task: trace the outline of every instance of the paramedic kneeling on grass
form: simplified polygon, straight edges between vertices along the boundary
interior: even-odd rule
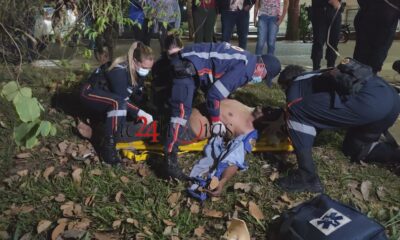
[[[168,174],[172,177],[181,179],[185,178],[179,167],[177,160],[177,154],[180,135],[187,122],[191,114],[193,97],[196,88],[199,87],[206,93],[206,99],[208,114],[212,123],[211,132],[215,135],[224,135],[227,129],[220,119],[220,101],[228,97],[230,93],[234,91],[238,88],[250,82],[261,82],[264,78],[270,83],[273,77],[279,73],[280,69],[280,63],[278,59],[273,56],[265,55],[258,57],[240,48],[233,46],[228,43],[202,43],[196,44],[183,48],[183,44],[179,38],[175,36],[169,36],[166,40],[165,45],[173,70],[173,78],[170,102],[171,108],[171,115],[168,133],[164,146]]]
[[[323,188],[316,171],[312,155],[313,142],[318,130],[327,129],[347,129],[342,149],[345,155],[350,157],[352,161],[382,161],[400,158],[400,150],[386,142],[379,141],[380,137],[395,123],[400,111],[400,102],[398,93],[380,77],[374,75],[370,67],[357,62],[351,59],[346,59],[335,68],[322,71],[305,73],[302,67],[292,65],[285,68],[280,75],[278,82],[286,92],[287,102],[287,121],[288,133],[294,147],[299,168],[285,177],[278,179],[277,185],[284,190],[291,192],[299,191],[322,192]]]

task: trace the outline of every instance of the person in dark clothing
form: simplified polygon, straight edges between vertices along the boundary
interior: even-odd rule
[[[313,41],[311,57],[313,64],[313,70],[317,70],[321,68],[321,60],[323,56],[323,48],[328,39],[330,44],[334,49],[334,50],[330,47],[327,45],[326,49],[325,58],[327,61],[327,67],[334,67],[336,58],[335,49],[337,52],[338,48],[339,37],[341,26],[341,15],[342,11],[340,1],[338,0],[312,0],[311,11],[311,20],[313,31]],[[331,26],[330,31],[328,31],[330,26]]]
[[[130,1],[129,12],[129,17],[134,23],[133,28],[134,36],[134,40],[143,42],[145,45],[150,46],[151,36],[150,29],[149,31],[148,23],[149,19],[147,18],[143,8],[146,6],[146,1],[142,0],[132,0]]]
[[[216,4],[216,0],[202,0],[197,3],[193,4],[193,21],[194,25],[195,43],[206,42],[212,42],[214,34],[214,26],[216,21],[217,13]]]
[[[198,87],[206,93],[206,99],[207,109],[211,124],[211,133],[215,135],[224,135],[226,132],[226,126],[220,121],[220,101],[226,98],[234,91],[238,88],[251,82],[261,82],[264,78],[270,86],[272,79],[280,72],[280,63],[277,58],[271,55],[265,55],[258,57],[251,53],[225,42],[221,43],[202,43],[196,44],[183,48],[183,44],[178,37],[171,35],[166,40],[165,45],[167,49],[174,75],[170,100],[171,110],[169,133],[164,144],[164,150],[166,158],[167,168],[169,175],[175,178],[183,178],[185,177],[179,168],[176,156],[178,150],[180,135],[184,132],[187,121],[191,115],[194,92]]]
[[[358,0],[359,5],[360,7],[354,20],[354,24],[356,32],[356,43],[353,56],[355,59],[367,65],[371,66],[375,73],[381,71],[383,63],[387,56],[388,52],[395,37],[396,29],[400,16],[400,0]]]
[[[287,123],[288,133],[294,147],[297,158],[298,166],[297,170],[285,177],[278,179],[277,184],[280,188],[290,192],[301,191],[322,192],[323,188],[315,168],[312,156],[312,148],[315,136],[319,130],[328,129],[347,129],[342,151],[354,161],[358,162],[383,161],[395,160],[400,158],[400,151],[396,146],[380,140],[381,135],[387,131],[394,123],[398,117],[400,110],[400,99],[398,93],[380,77],[374,75],[370,67],[357,62],[348,58],[345,63],[339,64],[337,69],[305,73],[303,68],[291,65],[285,68],[279,76],[278,82],[286,92],[287,106]]]
[[[134,42],[131,46],[126,56],[119,57],[112,62],[105,63],[95,70],[81,89],[81,100],[83,104],[91,110],[105,115],[105,135],[102,143],[100,156],[103,161],[110,164],[117,164],[121,161],[118,156],[115,146],[118,133],[124,126],[127,116],[141,120],[146,124],[150,124],[153,120],[153,117],[137,106],[143,93],[144,83],[144,79],[149,72],[153,64],[153,55],[151,49],[140,42]]]
[[[222,42],[230,42],[233,32],[235,25],[236,25],[237,32],[239,40],[239,47],[246,50],[247,44],[247,39],[249,28],[249,17],[250,19],[249,11],[254,4],[256,0],[221,0],[217,2],[219,3],[219,8],[221,12],[222,34]]]

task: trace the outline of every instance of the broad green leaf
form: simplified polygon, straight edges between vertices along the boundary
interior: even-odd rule
[[[37,126],[38,126],[38,122],[36,121],[34,122],[26,123],[22,123],[17,127],[15,127],[13,133],[14,139],[17,145],[23,145],[24,139],[26,139],[28,134],[35,135],[36,135],[36,131],[34,131]]]
[[[39,143],[38,138],[35,136],[34,136],[30,138],[26,141],[25,147],[29,149],[34,147],[35,146]]]
[[[52,128],[52,124],[48,121],[41,121],[40,125],[37,132],[41,134],[44,137],[48,136]]]
[[[1,93],[5,96],[8,101],[12,101],[17,94],[18,92],[18,85],[16,81],[13,81],[9,82],[5,85],[4,86]]]
[[[55,136],[57,132],[57,129],[55,125],[53,124],[51,128],[50,133],[51,136]]]
[[[20,91],[20,93],[24,96],[30,98],[32,97],[32,92],[31,88],[23,87],[25,88],[21,88]]]
[[[22,95],[18,95],[13,101],[17,112],[20,118],[23,122],[30,122],[35,120],[39,118],[40,116],[40,105],[36,98],[31,98],[25,97]]]

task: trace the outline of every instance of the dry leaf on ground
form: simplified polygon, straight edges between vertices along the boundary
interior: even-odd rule
[[[381,202],[384,198],[386,194],[385,193],[385,188],[382,186],[381,186],[376,189],[376,193],[380,201],[381,199]]]
[[[65,200],[65,195],[61,193],[57,195],[54,199],[55,201],[60,202],[64,202]]]
[[[87,230],[89,228],[91,221],[91,220],[87,218],[84,218],[82,219],[78,222],[75,224],[73,228],[81,230]]]
[[[172,231],[172,226],[169,226],[165,227],[165,228],[163,232],[163,235],[166,236],[167,236],[171,235]]]
[[[222,218],[224,214],[223,213],[223,212],[215,210],[208,209],[204,208],[202,212],[204,216],[212,217],[217,218]]]
[[[122,237],[116,234],[110,233],[103,233],[98,232],[94,233],[94,239],[99,240],[118,240],[122,238]]]
[[[194,230],[194,234],[196,237],[200,237],[205,233],[205,229],[204,226],[200,226],[198,227]]]
[[[361,191],[363,198],[365,201],[369,201],[370,191],[370,190],[372,186],[372,185],[371,181],[367,180],[368,181],[363,181],[361,184]]]
[[[257,204],[256,204],[252,201],[250,201],[249,204],[249,211],[250,215],[254,217],[255,219],[259,220],[263,220],[264,218],[264,216],[261,210],[260,209]]]
[[[16,158],[20,159],[24,159],[29,158],[32,156],[31,153],[20,153],[16,155]]]
[[[64,154],[65,154],[66,151],[68,147],[68,142],[65,140],[63,141],[58,144],[58,148],[61,153]]]
[[[58,178],[63,178],[69,175],[69,173],[61,171],[62,172],[60,172],[55,176]]]
[[[251,184],[247,183],[241,183],[239,182],[234,184],[234,188],[235,190],[239,189],[242,190],[247,193],[248,192],[251,190]]]
[[[174,207],[177,203],[181,195],[181,193],[179,192],[175,193],[172,193],[168,198],[168,200],[167,200],[170,205],[170,207]]]
[[[191,205],[190,208],[190,212],[194,214],[198,214],[200,211],[200,206],[197,204],[195,203]]]
[[[250,240],[250,234],[247,227],[246,223],[242,220],[234,218],[233,218],[230,223],[228,229],[224,235],[223,235],[222,239],[230,240],[234,239],[241,240]]]
[[[94,195],[87,197],[85,200],[84,205],[87,206],[92,206],[93,204],[93,200],[94,202],[95,195]]]
[[[81,168],[79,168],[75,169],[72,173],[72,177],[74,182],[79,185],[81,183],[82,179],[81,175],[83,171]]]
[[[99,169],[95,169],[90,171],[90,175],[97,176],[101,176],[102,175],[102,171]]]
[[[46,220],[42,220],[38,223],[37,228],[37,233],[39,234],[44,231],[48,229],[52,223],[51,221]]]
[[[123,193],[124,192],[121,191],[117,192],[117,193],[115,197],[115,200],[118,204],[120,202],[121,198],[121,197]]]
[[[54,169],[54,166],[49,166],[51,167],[47,167],[44,172],[43,175],[43,176],[48,182],[50,174],[54,171],[55,167]]]
[[[139,168],[138,173],[141,177],[147,177],[150,173],[147,167],[143,166]]]
[[[169,220],[165,219],[163,219],[164,224],[167,226],[175,226],[177,225],[173,222]]]
[[[52,240],[56,240],[58,236],[62,234],[64,232],[65,228],[67,225],[67,223],[60,223],[53,231],[51,237]]]
[[[77,129],[80,135],[85,138],[90,139],[92,136],[92,128],[88,125],[81,121],[80,120],[77,126]]]
[[[122,222],[121,220],[115,220],[112,225],[113,229],[118,229],[120,226]]]
[[[126,219],[126,221],[127,223],[132,224],[137,228],[139,228],[139,221],[135,219],[130,218]]]
[[[121,176],[120,179],[122,183],[127,184],[129,182],[129,178],[125,176]]]
[[[18,175],[21,177],[27,176],[28,174],[28,170],[26,169],[24,170],[18,171],[17,174]]]

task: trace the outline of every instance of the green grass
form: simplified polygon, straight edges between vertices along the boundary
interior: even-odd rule
[[[30,151],[33,156],[25,161],[14,159],[15,154],[26,151],[18,148],[12,140],[12,127],[18,124],[11,104],[0,98],[1,114],[0,119],[7,127],[0,127],[0,174],[1,179],[0,192],[0,231],[5,231],[14,239],[18,239],[27,233],[31,233],[34,239],[47,239],[57,224],[57,220],[63,217],[63,212],[60,208],[65,202],[72,201],[83,208],[79,216],[68,217],[68,222],[79,221],[83,218],[88,218],[91,222],[84,239],[89,239],[99,232],[112,234],[121,239],[127,239],[139,233],[146,233],[146,239],[172,239],[163,235],[166,226],[163,220],[169,220],[175,223],[172,231],[181,239],[189,239],[193,237],[194,229],[200,226],[205,226],[206,231],[202,239],[218,239],[226,230],[226,222],[237,210],[238,217],[245,220],[253,238],[258,239],[265,239],[267,230],[274,217],[289,208],[288,203],[283,203],[278,199],[284,193],[276,189],[269,177],[271,172],[261,167],[266,164],[276,165],[270,158],[255,154],[248,155],[250,167],[248,171],[240,173],[226,186],[224,194],[218,201],[207,200],[200,209],[207,208],[224,212],[223,218],[212,218],[190,212],[189,204],[193,199],[188,200],[183,182],[178,184],[160,179],[153,174],[143,178],[139,176],[135,167],[131,169],[111,168],[93,161],[89,164],[69,158],[67,164],[62,165],[54,151],[46,152],[39,151],[43,146],[54,150],[57,144],[64,140],[75,143],[84,143],[74,133],[74,121],[62,112],[46,112],[43,117],[57,124],[58,132],[57,136],[43,139],[41,145]],[[355,207],[386,226],[387,234],[393,239],[400,238],[400,178],[384,166],[351,164],[339,150],[344,133],[328,132],[321,134],[318,138],[313,152],[321,178],[329,195],[334,198]],[[59,91],[67,89],[77,82],[57,78],[61,73],[43,72],[32,71],[22,77],[22,83],[35,86],[34,95],[41,99],[46,109],[50,106],[49,86],[56,82],[61,84]],[[247,87],[234,94],[236,98],[251,106],[262,105],[284,106],[284,95],[275,85],[272,90],[260,85]],[[367,180],[372,181],[370,201],[357,199],[348,188],[349,183],[355,182],[359,184]],[[248,209],[242,206],[239,201],[255,201],[263,212],[266,218],[259,223],[250,215]],[[188,170],[195,160],[200,158],[200,154],[187,154],[180,159],[184,169]],[[47,182],[42,175],[36,179],[33,173],[37,170],[44,171],[49,166],[54,166],[55,170]],[[73,166],[83,168],[81,185],[75,184],[71,176]],[[308,192],[288,195],[294,204],[313,197]],[[234,182],[251,183],[253,187],[248,193],[233,189]],[[53,224],[43,233],[37,234],[36,228],[40,220],[50,220]],[[20,177],[9,184],[3,181],[16,175],[17,171],[29,169],[28,176]],[[182,192],[176,206],[171,206],[167,201],[171,193]],[[34,210],[25,213],[14,209],[23,206],[33,206]],[[65,201],[60,203],[51,198],[61,193],[65,195]],[[101,176],[90,176],[90,170],[99,169],[103,172]],[[376,191],[380,186],[384,187],[385,195],[378,198]],[[115,230],[112,225],[115,220],[122,220],[122,224]],[[120,191],[124,192],[120,202],[116,202],[115,195]],[[61,178],[54,177],[61,171],[67,172],[68,176]],[[85,200],[94,195],[93,203],[85,206]],[[125,222],[129,218],[137,220],[138,226]],[[129,177],[129,182],[125,184],[119,179],[123,176]],[[1,81],[8,81],[3,74]],[[170,216],[171,211],[180,212]]]

